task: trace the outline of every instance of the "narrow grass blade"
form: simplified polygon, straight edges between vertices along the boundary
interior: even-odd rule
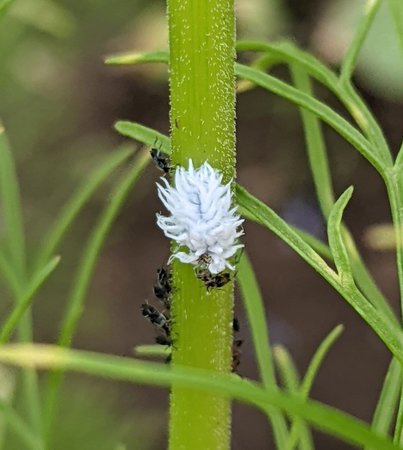
[[[346,247],[343,238],[341,230],[341,223],[344,210],[353,193],[353,187],[349,187],[340,197],[336,202],[330,212],[328,223],[328,235],[329,245],[332,252],[335,264],[339,275],[341,279],[342,284],[350,284],[354,283],[352,273],[351,265]]]
[[[70,345],[82,314],[84,307],[85,297],[101,251],[110,230],[126,198],[138,179],[144,169],[150,160],[148,152],[145,148],[137,157],[128,173],[122,179],[117,185],[112,195],[111,199],[105,208],[84,250],[82,258],[77,271],[77,277],[73,285],[72,291],[68,300],[66,311],[64,316],[58,343],[60,346],[65,347]],[[46,408],[45,427],[47,435],[49,435],[62,377],[61,372],[54,372],[49,375],[46,391]]]
[[[23,225],[22,213],[19,190],[19,186],[13,158],[6,136],[4,127],[0,124],[0,190],[3,220],[5,228],[5,242],[10,259],[10,263],[18,275],[21,281],[25,275],[25,235]]]
[[[372,429],[381,435],[387,436],[388,434],[391,423],[396,411],[397,403],[402,384],[401,373],[401,367],[398,361],[394,357],[389,366],[377,405],[375,411],[372,423]],[[376,450],[368,447],[364,450]]]
[[[380,0],[367,0],[367,1],[364,7],[364,13],[356,32],[344,58],[341,68],[340,80],[343,83],[350,80],[351,78],[357,63],[358,56],[368,34],[370,28],[381,5],[382,1]]]
[[[30,307],[34,297],[38,290],[57,266],[60,261],[60,257],[57,256],[52,259],[33,279],[27,291],[17,302],[17,304],[6,320],[1,329],[0,338],[0,344],[6,343],[10,338],[13,332],[17,326],[20,320],[29,307]]]
[[[34,450],[44,450],[44,449],[40,441],[31,431],[26,423],[22,419],[14,410],[11,406],[0,400],[0,409],[1,413],[7,422],[10,429],[21,441],[21,443],[25,445],[27,449]]]
[[[296,367],[288,351],[282,345],[274,345],[273,352],[280,375],[286,390],[291,393],[297,395],[301,395],[300,388],[300,378]],[[305,422],[298,417],[293,417],[292,425],[284,450],[293,450],[299,441],[299,446],[300,450],[313,450],[314,446],[311,433]]]
[[[59,217],[47,236],[36,259],[35,269],[37,269],[45,264],[54,253],[74,220],[81,210],[101,184],[109,177],[111,173],[129,157],[133,154],[133,149],[125,146],[116,151],[103,162],[85,181],[64,207]]]
[[[201,389],[254,405],[264,410],[269,406],[283,409],[287,414],[300,416],[318,429],[338,437],[358,447],[368,445],[380,450],[402,450],[388,439],[373,432],[367,424],[351,416],[336,409],[312,400],[303,400],[297,396],[282,393],[275,389],[262,387],[252,382],[240,378],[231,374],[222,374],[214,373],[213,377],[209,371],[203,371],[191,368],[180,367],[172,368],[162,364],[140,361],[129,358],[61,348],[56,346],[40,345],[26,345],[19,344],[0,347],[0,361],[7,364],[36,368],[57,369],[65,371],[73,371],[113,379],[157,386],[169,386],[173,383],[185,387]]]
[[[260,373],[264,386],[277,389],[277,385],[275,376],[272,353],[269,340],[268,325],[266,319],[266,314],[262,297],[252,266],[245,252],[243,252],[238,265],[237,279],[239,283],[252,336],[257,360]],[[278,411],[269,410],[268,415],[272,425],[277,448],[283,449],[287,440],[288,432],[286,423],[282,414]]]

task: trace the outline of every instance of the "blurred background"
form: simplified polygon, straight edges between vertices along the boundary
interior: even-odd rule
[[[117,51],[165,49],[167,40],[165,1],[145,0],[18,0],[0,22],[0,116],[7,128],[17,161],[31,255],[38,247],[41,238],[78,184],[111,152],[125,141],[111,128],[117,119],[133,120],[168,133],[168,89],[166,68],[159,65],[147,67],[104,67],[103,56]],[[328,356],[314,386],[312,397],[370,421],[389,358],[387,351],[351,308],[309,267],[275,237],[254,224],[246,224],[245,243],[257,272],[265,299],[272,342],[284,345],[292,354],[302,374],[318,344],[336,324],[344,323],[345,331]],[[140,304],[151,295],[156,271],[168,258],[168,244],[155,224],[154,215],[160,208],[154,184],[159,175],[153,167],[148,168],[124,207],[104,248],[74,343],[74,347],[131,356],[134,345],[154,342],[154,332],[140,314]],[[289,221],[324,239],[325,234],[308,167],[298,109],[284,100],[257,89],[238,96],[238,180]],[[167,436],[167,391],[69,375],[64,385],[57,423],[55,450],[116,450],[118,443],[135,450],[165,449]],[[363,1],[335,0],[237,0],[239,38],[276,39],[287,36],[337,68],[363,9]],[[398,297],[394,253],[371,248],[365,236],[371,225],[391,221],[385,190],[375,171],[344,141],[328,127],[324,127],[337,195],[352,183],[356,189],[345,217],[376,280],[397,311]],[[382,9],[361,55],[355,82],[382,125],[393,149],[397,152],[403,132],[403,67],[388,11]],[[38,298],[34,309],[35,341],[54,342],[83,246],[110,193],[112,180],[90,201],[61,248],[62,263]],[[246,406],[234,405],[233,449],[273,449],[271,432],[263,415]],[[236,307],[244,343],[240,372],[243,376],[257,377],[255,361],[242,305],[238,298]],[[350,447],[324,435],[314,434],[318,449],[346,449]],[[340,111],[341,107],[332,95],[321,86],[315,86],[317,95]],[[12,435],[7,437],[7,450],[22,450]],[[285,67],[277,67],[273,72],[284,80],[290,79]],[[0,311],[4,314],[10,306],[3,288]]]

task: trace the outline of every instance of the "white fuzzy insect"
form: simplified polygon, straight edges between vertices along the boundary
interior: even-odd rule
[[[222,174],[205,162],[199,168],[194,169],[192,160],[189,160],[189,168],[180,167],[175,171],[174,186],[171,186],[165,178],[161,178],[162,185],[157,183],[159,197],[171,215],[167,217],[157,214],[157,223],[167,237],[177,242],[179,249],[172,254],[170,261],[175,258],[182,262],[197,265],[203,265],[213,274],[218,274],[226,268],[234,270],[230,260],[243,245],[238,243],[238,238],[244,233],[240,226],[243,222],[232,203],[231,181],[227,184],[222,184]],[[181,247],[187,247],[188,251],[179,251]]]

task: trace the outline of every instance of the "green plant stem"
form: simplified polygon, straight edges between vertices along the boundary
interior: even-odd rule
[[[206,160],[224,174],[223,182],[229,182],[235,175],[235,78],[234,74],[235,38],[234,0],[168,0],[169,35],[170,55],[169,59],[170,79],[172,161],[174,165],[188,166],[188,161],[191,157],[196,167]],[[174,262],[173,267],[173,278],[174,292],[172,297],[173,333],[175,337],[172,355],[173,366],[192,366],[224,374],[231,370],[233,283],[229,283],[222,289],[213,289],[209,294],[201,281],[196,280],[192,266]],[[194,389],[173,385],[170,405],[169,446],[171,450],[187,449],[198,450],[224,450],[229,448],[230,436],[230,403],[227,399]]]

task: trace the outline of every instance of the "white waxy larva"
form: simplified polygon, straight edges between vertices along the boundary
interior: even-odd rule
[[[174,252],[170,259],[176,258],[182,262],[197,265],[203,260],[211,274],[218,274],[227,268],[233,270],[230,260],[243,245],[238,243],[238,238],[244,233],[240,225],[244,222],[237,213],[237,209],[233,205],[231,182],[222,185],[222,174],[205,162],[199,168],[195,169],[190,159],[188,169],[179,166],[175,172],[174,186],[171,186],[165,178],[161,178],[162,184],[157,184],[159,198],[170,213],[170,217],[157,214],[157,223],[167,237],[175,241],[178,245],[178,250]]]

